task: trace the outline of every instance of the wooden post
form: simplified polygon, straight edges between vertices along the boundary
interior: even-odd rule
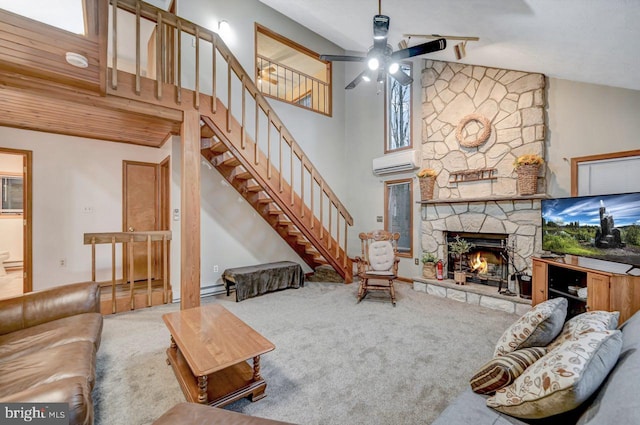
[[[112,264],[112,294],[111,292],[112,298],[112,312],[114,315],[117,311],[116,304],[116,239],[114,235],[111,240],[112,250],[112,259],[111,257]]]
[[[200,129],[199,124],[200,116],[197,111],[192,110],[184,112],[181,130],[182,161],[181,168],[181,207],[182,211],[181,230],[181,305],[182,310],[199,306],[200,302],[200,161]]]
[[[152,273],[151,252],[152,246],[151,239],[151,235],[147,235],[147,306],[150,307],[152,306]]]

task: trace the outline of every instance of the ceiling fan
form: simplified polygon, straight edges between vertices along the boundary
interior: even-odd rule
[[[273,65],[262,69],[258,68],[258,75],[259,81],[266,81],[270,83],[271,84],[277,85],[278,83],[278,79],[276,73],[276,69]]]
[[[407,47],[394,52],[392,48],[387,42],[390,18],[381,14],[381,0],[378,0],[379,6],[378,14],[373,16],[373,45],[366,54],[360,56],[338,55],[320,55],[320,60],[335,61],[367,62],[367,68],[363,71],[349,84],[344,88],[353,89],[362,81],[370,81],[375,78],[379,82],[383,82],[386,74],[394,78],[402,85],[408,85],[414,80],[400,69],[399,61],[408,58],[446,49],[446,38],[441,38],[411,47]]]

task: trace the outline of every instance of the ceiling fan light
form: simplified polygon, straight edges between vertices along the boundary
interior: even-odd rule
[[[367,64],[370,70],[374,71],[378,69],[380,64],[378,58],[374,57],[372,57],[368,60]]]
[[[371,80],[371,78],[366,74],[362,75],[362,77],[363,81],[368,82],[372,81]]]
[[[391,74],[395,74],[399,69],[399,64],[395,62],[393,62],[389,65],[388,69],[388,72]]]

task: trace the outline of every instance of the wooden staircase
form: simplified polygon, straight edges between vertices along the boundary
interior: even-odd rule
[[[246,72],[218,34],[139,0],[109,0],[115,16],[116,9],[133,14],[137,28],[142,18],[156,23],[155,57],[157,61],[155,81],[141,76],[140,31],[136,32],[135,76],[118,70],[117,52],[111,56],[112,69],[107,70],[107,93],[186,111],[196,109],[201,119],[201,153],[298,254],[313,269],[321,265],[331,265],[349,284],[353,278],[353,264],[347,253],[347,230],[353,223],[352,217],[287,129],[255,84],[252,76]],[[184,74],[194,75],[195,87],[183,88],[181,75],[186,62],[181,59],[181,37],[185,34],[195,37],[195,62]],[[209,49],[207,63],[211,66],[210,74],[201,76],[201,49]],[[200,92],[200,81],[210,82],[209,93]],[[119,34],[117,20],[111,20],[112,34]],[[165,63],[171,64],[166,70],[161,66]]]
[[[256,152],[256,142],[246,137],[243,149],[241,140],[233,140],[232,134],[240,134],[240,131],[225,132],[216,125],[214,117],[202,115],[201,132],[201,153],[218,171],[269,224],[312,269],[322,265],[331,265],[349,284],[352,280],[352,261],[346,255],[344,250],[330,230],[334,228],[330,222],[328,229],[321,218],[315,217],[311,210],[312,206],[305,205],[302,198],[285,179],[281,170],[272,164],[264,153],[260,151]],[[239,150],[248,153],[254,160],[249,160],[240,153],[235,153]],[[322,185],[323,181],[319,180],[313,183],[317,191]],[[320,193],[321,198],[327,199],[326,194]],[[344,223],[346,236],[346,220]]]

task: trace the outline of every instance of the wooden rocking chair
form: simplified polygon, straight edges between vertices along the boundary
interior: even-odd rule
[[[358,274],[360,281],[358,292],[358,303],[367,295],[368,290],[375,290],[388,291],[390,295],[393,306],[396,304],[395,292],[393,284],[393,280],[397,278],[397,274],[399,259],[397,256],[397,246],[400,233],[393,233],[383,230],[376,230],[368,233],[360,233],[359,238],[361,239],[362,257],[355,258],[358,268]],[[369,281],[377,281],[373,284]]]

